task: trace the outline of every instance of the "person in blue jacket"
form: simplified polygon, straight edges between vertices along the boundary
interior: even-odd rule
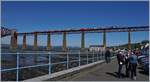
[[[130,69],[131,75],[131,79],[136,80],[136,74],[137,64],[138,62],[137,57],[135,53],[135,52],[131,54],[129,58]]]

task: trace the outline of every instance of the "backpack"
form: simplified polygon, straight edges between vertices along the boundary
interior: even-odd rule
[[[125,56],[121,54],[120,56],[120,60],[124,65],[125,61]]]

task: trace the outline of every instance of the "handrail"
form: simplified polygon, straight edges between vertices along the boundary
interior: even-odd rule
[[[91,59],[93,64],[95,62],[100,60],[103,59],[99,57],[103,57],[99,54],[101,53],[95,53],[97,54],[91,53],[80,53],[79,51],[78,55],[76,52],[75,54],[77,55],[78,59],[69,60],[70,54],[72,54],[71,55],[75,53],[67,53],[66,54],[67,57],[63,57],[67,59],[65,61],[57,62],[53,63],[51,59],[52,55],[56,55],[57,54],[62,55],[59,53],[44,53],[45,56],[48,56],[48,62],[44,64],[33,65],[25,66],[19,66],[20,62],[19,61],[21,55],[32,54],[34,56],[44,54],[42,53],[8,53],[10,54],[17,55],[17,63],[15,68],[13,68],[1,69],[1,72],[11,71],[12,70],[16,70],[16,80],[19,81],[19,73],[20,75],[19,70],[20,70],[24,69],[29,68],[39,67],[48,66],[48,73],[49,75],[53,73],[50,71],[52,71],[51,67],[52,65],[63,64],[67,64],[67,67],[65,68],[70,69],[69,67],[69,63],[73,62],[77,62],[79,67],[81,64],[81,62],[86,61],[86,64],[89,64],[89,62]],[[85,54],[85,58],[84,56],[82,60],[81,54]],[[92,54],[93,55],[92,58],[89,58],[89,54]],[[3,53],[1,54],[5,54],[7,53]],[[63,54],[65,54],[64,52]],[[96,61],[95,60],[96,57]],[[95,55],[97,56],[94,56]],[[99,55],[101,56],[98,56]]]

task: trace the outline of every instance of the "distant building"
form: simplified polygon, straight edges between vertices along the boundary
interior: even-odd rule
[[[104,51],[104,46],[102,45],[90,45],[89,47],[89,51],[92,52],[100,52]]]

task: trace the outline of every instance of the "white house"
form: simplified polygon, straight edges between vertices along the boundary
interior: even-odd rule
[[[104,46],[102,45],[90,45],[89,47],[89,51],[92,52],[100,52],[104,51]]]

